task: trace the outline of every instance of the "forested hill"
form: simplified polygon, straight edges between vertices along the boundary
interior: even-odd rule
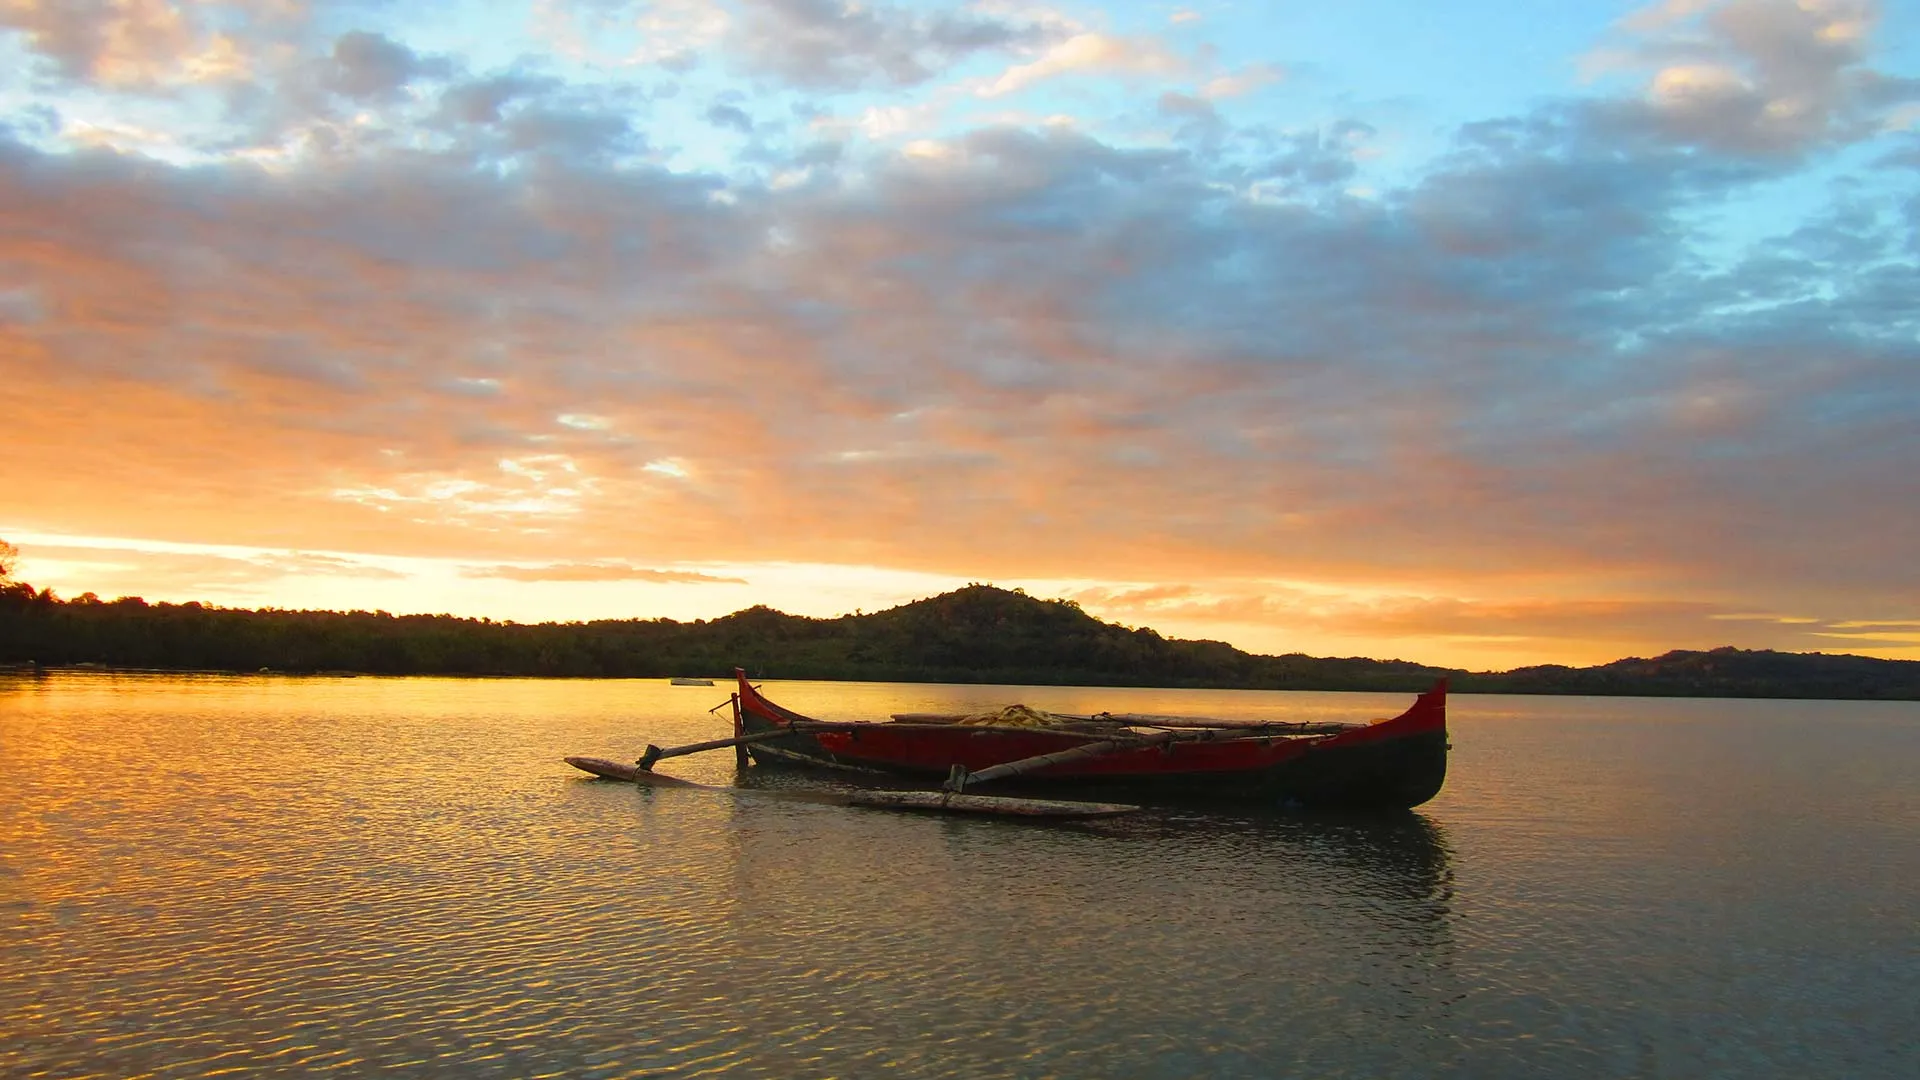
[[[1253,656],[1220,642],[1169,640],[1149,629],[1133,630],[1096,620],[1070,602],[1041,600],[989,586],[972,586],[885,611],[830,619],[791,616],[760,605],[712,621],[608,620],[580,623],[515,624],[444,616],[227,609],[191,604],[149,604],[136,599],[62,601],[21,589],[0,596],[0,661],[237,671],[633,677],[730,674],[736,666],[767,678],[1293,688],[1421,689],[1443,670],[1397,661]]]
[[[1493,693],[1920,700],[1920,661],[1897,661],[1843,654],[1805,654],[1723,647],[1705,651],[1675,650],[1651,659],[1629,658],[1585,669],[1551,665],[1519,668],[1508,672],[1479,674],[1455,680],[1459,690]]]
[[[1449,675],[1457,692],[1482,692],[1920,699],[1920,662],[1725,649],[1622,661],[1594,668],[1539,667],[1478,675],[1396,660],[1251,655],[1220,642],[1168,639],[1148,628],[1132,629],[1096,620],[1071,603],[978,585],[876,613],[815,620],[757,606],[713,621],[609,620],[581,623],[516,624],[445,616],[228,609],[192,604],[149,604],[134,597],[105,603],[88,596],[66,602],[19,584],[0,582],[0,663],[232,671],[619,677],[726,676],[737,665],[766,678],[1415,691]]]

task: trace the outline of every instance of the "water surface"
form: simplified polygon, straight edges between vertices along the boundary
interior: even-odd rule
[[[1413,815],[1356,820],[1166,811],[1069,826],[923,817],[780,801],[760,792],[655,791],[582,779],[557,759],[576,752],[632,759],[647,745],[724,735],[724,690],[646,682],[61,675],[0,679],[0,1076],[207,1077],[230,1071],[499,1077],[1920,1076],[1920,780],[1920,705],[1456,696],[1452,772],[1442,795]],[[994,706],[1357,720],[1397,713],[1411,696],[774,682],[768,695],[807,714],[849,719]],[[735,783],[733,757],[723,752],[662,765],[694,780]]]

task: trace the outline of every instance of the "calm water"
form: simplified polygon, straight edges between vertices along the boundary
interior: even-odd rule
[[[666,683],[64,676],[0,679],[0,1076],[205,1077],[228,1071],[498,1077],[1920,1076],[1920,705],[1902,704],[1455,697],[1453,771],[1443,795],[1413,816],[1369,822],[1163,812],[1070,827],[923,817],[778,801],[756,792],[652,791],[576,778],[562,754],[637,757],[646,744],[718,736],[725,688],[670,688]],[[1349,719],[1395,713],[1411,696],[768,683],[775,701],[834,719],[997,705]],[[694,780],[734,782],[725,752],[662,766]]]

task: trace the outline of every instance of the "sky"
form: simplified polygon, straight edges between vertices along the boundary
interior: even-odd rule
[[[1263,652],[1392,657],[1482,670],[1724,645],[1920,658],[1920,4],[1840,0],[1042,4],[796,0],[0,0],[0,536],[20,548],[19,578],[71,595],[554,620],[717,616],[758,603],[816,617],[877,610],[978,581],[1076,601],[1096,617]]]

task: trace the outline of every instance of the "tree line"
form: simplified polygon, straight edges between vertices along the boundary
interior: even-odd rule
[[[149,603],[139,598],[62,600],[24,585],[0,590],[0,662],[187,670],[582,677],[728,676],[736,666],[767,678],[1103,685],[1313,687],[1336,684],[1353,689],[1420,689],[1443,671],[1403,662],[1253,656],[1219,642],[1167,640],[1150,629],[1129,629],[1098,621],[1066,601],[1043,601],[987,586],[975,586],[884,612],[827,619],[792,616],[760,605],[713,620],[639,619],[527,624],[441,615],[224,608],[194,603]]]
[[[1418,691],[1447,676],[1456,692],[1920,699],[1920,662],[1742,650],[1680,651],[1589,668],[1549,666],[1479,674],[1398,660],[1249,654],[1220,641],[1167,639],[1150,628],[1129,628],[1094,619],[1074,604],[978,584],[881,612],[827,619],[793,616],[761,605],[711,620],[635,619],[529,624],[440,615],[226,608],[194,603],[151,603],[134,596],[104,602],[90,593],[67,601],[12,578],[14,551],[0,540],[0,664],[245,672],[572,677],[728,676],[738,666],[761,678],[1325,690]]]

